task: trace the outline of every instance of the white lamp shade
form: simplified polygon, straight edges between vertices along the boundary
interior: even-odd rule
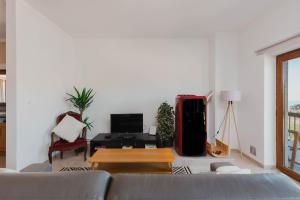
[[[241,99],[241,92],[238,90],[229,90],[225,91],[221,91],[221,99],[225,101],[240,101]]]

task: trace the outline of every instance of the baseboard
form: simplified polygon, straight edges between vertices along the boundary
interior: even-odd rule
[[[255,163],[260,167],[264,169],[270,170],[275,169],[276,169],[276,165],[265,165],[258,161],[254,159],[248,155],[243,152],[242,151],[242,155],[248,159]],[[234,151],[240,153],[240,150],[238,149],[231,149],[231,151]]]

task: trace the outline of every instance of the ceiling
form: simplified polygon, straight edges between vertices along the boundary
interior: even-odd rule
[[[68,33],[75,37],[193,37],[206,36],[212,33],[220,31],[235,31],[245,26],[259,15],[263,14],[264,10],[271,5],[282,0],[87,0],[25,0],[33,7],[42,13]],[[5,27],[4,0],[0,0],[0,39],[5,33]]]
[[[6,12],[5,5],[5,0],[0,0],[0,40],[5,38],[6,27],[5,25],[6,17],[5,10]]]

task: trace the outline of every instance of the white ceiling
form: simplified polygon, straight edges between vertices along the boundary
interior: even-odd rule
[[[6,12],[5,7],[5,0],[0,0],[0,40],[5,38],[5,34],[6,30],[4,29],[6,29],[5,25],[6,17],[5,10]]]
[[[205,36],[218,31],[233,31],[245,26],[259,15],[263,14],[264,10],[276,2],[284,2],[281,0],[25,0],[67,32],[75,37],[192,37]],[[0,19],[1,27],[0,35],[4,31],[3,20],[4,15],[2,11],[4,4],[4,0],[0,0]]]

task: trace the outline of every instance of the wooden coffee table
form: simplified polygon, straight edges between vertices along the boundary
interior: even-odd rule
[[[93,169],[103,170],[107,171],[111,173],[158,173],[160,174],[165,173],[172,174],[172,163],[175,159],[172,149],[168,148],[148,149],[139,148],[133,149],[111,149],[99,148],[89,160],[91,164]]]

